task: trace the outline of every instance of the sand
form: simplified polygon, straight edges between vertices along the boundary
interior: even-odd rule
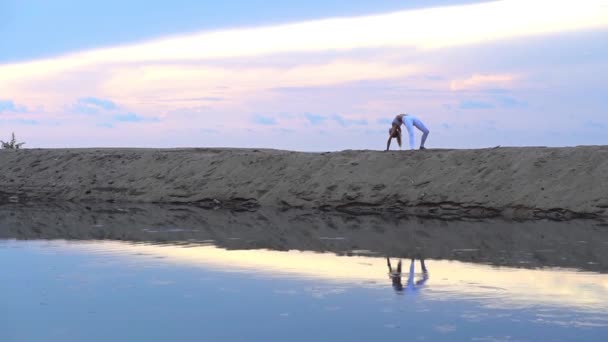
[[[120,203],[63,204],[38,206],[13,204],[0,206],[0,239],[49,240],[112,240],[179,245],[213,244],[222,248],[238,250],[258,249],[330,252],[342,255],[386,256],[408,258],[444,259],[525,268],[552,267],[564,267],[604,273],[608,271],[608,229],[594,220],[577,220],[562,222],[543,220],[516,222],[498,219],[448,222],[431,219],[398,219],[373,215],[361,216],[325,212],[317,213],[306,210],[279,211],[262,208],[254,212],[236,212],[225,210],[209,210],[188,205],[164,205]]]
[[[549,148],[537,147],[466,150],[382,151],[347,151],[331,153],[306,153],[260,149],[29,149],[17,151],[0,150],[0,203],[29,203],[65,201],[78,202],[122,202],[190,204],[205,208],[224,208],[234,210],[256,210],[260,208],[299,209],[345,212],[354,215],[377,215],[418,216],[447,219],[503,217],[513,219],[544,219],[565,220],[579,218],[594,218],[603,219],[608,217],[608,145],[566,148]]]

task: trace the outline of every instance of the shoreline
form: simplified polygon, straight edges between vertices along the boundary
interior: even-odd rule
[[[506,147],[471,150],[430,149],[423,151],[389,151],[296,152],[264,149],[209,148],[144,149],[124,148],[49,149],[0,150],[0,204],[14,203],[75,202],[111,202],[188,204],[210,209],[222,208],[240,211],[254,211],[260,208],[336,211],[353,215],[378,215],[415,216],[440,219],[501,218],[520,220],[552,219],[557,220],[608,218],[608,146],[581,146],[561,148],[529,147]]]

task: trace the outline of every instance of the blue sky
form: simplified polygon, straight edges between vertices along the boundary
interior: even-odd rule
[[[153,147],[198,146],[268,147],[300,150],[383,149],[388,125],[396,113],[409,112],[420,117],[431,130],[430,147],[480,147],[500,145],[539,145],[558,146],[607,143],[608,107],[608,2],[601,0],[565,2],[509,0],[499,1],[355,1],[351,0],[317,1],[141,1],[5,0],[0,3],[0,137],[15,131],[30,147],[125,146]]]

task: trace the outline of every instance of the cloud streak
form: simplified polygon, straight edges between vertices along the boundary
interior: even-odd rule
[[[75,103],[71,109],[75,112],[83,114],[98,114],[102,111],[109,111],[114,110],[119,108],[117,104],[109,100],[92,97],[88,97],[84,98],[81,98]]]
[[[314,126],[320,125],[325,122],[328,118],[325,116],[308,113],[305,113],[304,116],[309,123]]]
[[[96,98],[94,97],[86,97],[88,98],[83,98],[78,100],[79,105],[80,104],[101,108],[107,110],[113,110],[118,108],[118,106],[113,102],[109,100]]]
[[[117,114],[112,117],[112,119],[116,122],[127,122],[131,123],[142,122],[155,122],[160,121],[156,118],[149,118],[138,115],[134,113],[128,113],[124,114]]]
[[[94,65],[106,65],[166,61],[186,61],[244,57],[300,52],[340,51],[364,48],[397,47],[408,47],[416,49],[435,49],[519,37],[564,32],[604,28],[608,27],[608,8],[603,0],[560,1],[546,0],[505,0],[476,4],[403,11],[380,15],[319,20],[274,26],[214,31],[155,40],[133,45],[93,50],[50,59],[0,66],[0,79],[5,81],[47,74],[55,74]]]
[[[272,126],[277,125],[277,121],[276,119],[272,117],[266,116],[256,115],[258,116],[254,116],[252,120],[255,124],[267,126]]]
[[[368,121],[364,119],[350,119],[340,115],[334,115],[330,118],[333,120],[339,125],[343,127],[358,126],[366,126],[368,125]]]
[[[14,103],[14,101],[8,100],[0,100],[0,113],[8,112],[19,113],[26,113],[28,109],[23,106],[19,106]]]
[[[454,91],[488,88],[503,87],[508,85],[512,85],[519,77],[518,75],[502,74],[473,74],[470,78],[458,80],[453,80],[450,85],[450,89]]]
[[[1,100],[0,101],[0,113],[7,111],[16,111],[16,107],[13,101]]]
[[[459,104],[459,108],[461,109],[468,110],[485,109],[489,109],[494,108],[493,104],[487,102],[477,101],[467,100],[469,101],[463,101]]]

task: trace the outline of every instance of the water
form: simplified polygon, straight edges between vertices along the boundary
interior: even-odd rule
[[[169,340],[284,341],[364,341],[385,339],[510,341],[547,340],[605,341],[608,337],[608,252],[608,228],[593,222],[553,223],[449,222],[371,217],[353,217],[301,212],[279,212],[236,213],[200,210],[186,207],[117,206],[93,207],[70,206],[66,207],[0,207],[0,294],[0,341],[165,341]],[[401,274],[389,274],[386,256],[390,256],[393,272],[402,259]]]

